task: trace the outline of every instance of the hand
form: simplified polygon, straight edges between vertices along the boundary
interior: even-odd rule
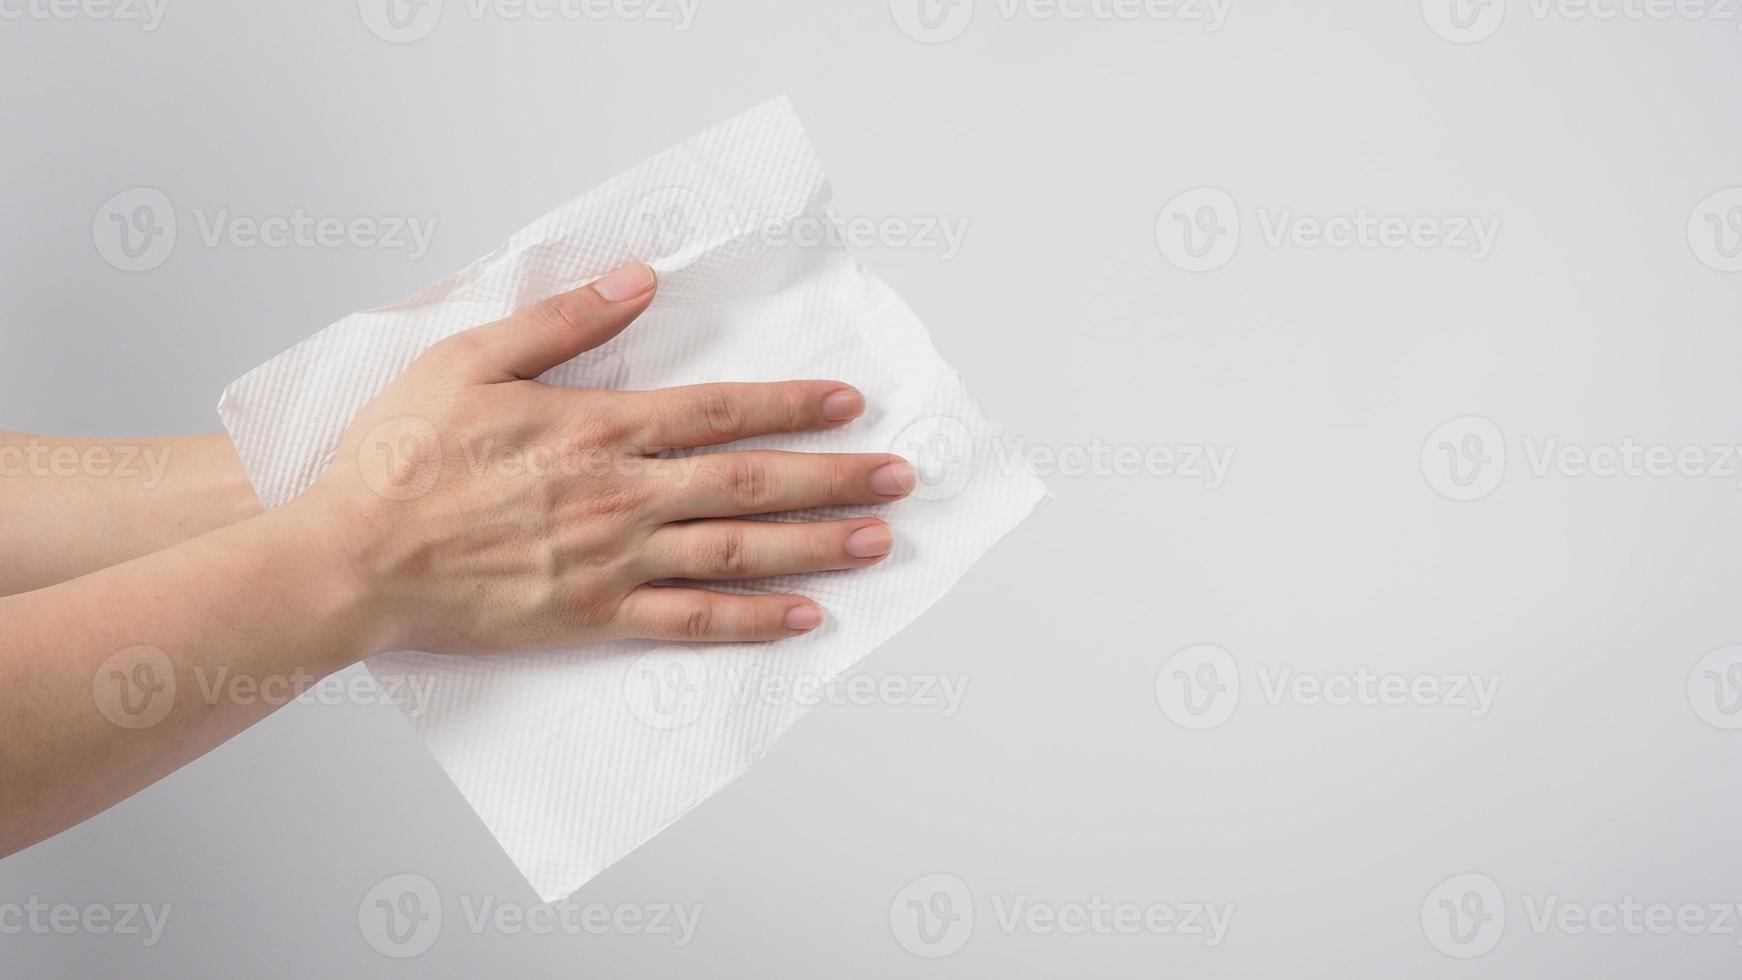
[[[914,471],[893,455],[733,452],[666,458],[665,451],[721,444],[750,437],[841,426],[864,412],[863,395],[839,381],[703,385],[642,393],[554,388],[531,379],[618,335],[649,305],[657,286],[651,268],[635,263],[594,284],[437,343],[358,415],[345,435],[334,464],[295,506],[318,507],[339,535],[379,622],[381,648],[466,653],[576,647],[619,638],[725,641],[771,640],[803,634],[821,624],[823,612],[808,599],[790,595],[738,596],[692,587],[652,586],[653,581],[742,579],[874,565],[892,548],[888,526],[874,518],[808,523],[747,520],[748,515],[894,502],[913,490]]]
[[[19,693],[0,704],[0,857],[96,814],[233,736],[320,679],[382,651],[489,652],[574,647],[617,638],[748,641],[794,637],[820,625],[822,610],[792,595],[732,595],[655,581],[736,579],[873,565],[890,551],[890,530],[875,518],[809,523],[745,520],[760,513],[889,503],[913,489],[914,470],[895,456],[741,452],[671,457],[667,450],[715,445],[751,436],[843,425],[864,411],[863,396],[839,381],[712,385],[641,393],[563,390],[530,380],[617,335],[647,307],[655,289],[653,272],[640,264],[503,320],[451,337],[430,350],[355,418],[327,472],[303,496],[271,512],[237,519],[163,549],[51,586],[0,599],[0,691]]]

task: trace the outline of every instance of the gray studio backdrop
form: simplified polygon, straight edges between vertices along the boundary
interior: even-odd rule
[[[393,710],[364,693],[295,705],[108,814],[0,863],[0,977],[1508,976],[1736,976],[1742,968],[1742,562],[1742,392],[1742,126],[1742,13],[1728,0],[1348,0],[862,0],[515,0],[0,0],[0,427],[85,435],[214,431],[218,392],[236,376],[348,312],[399,299],[492,248],[528,220],[658,150],[775,94],[790,93],[835,181],[837,212],[863,255],[925,317],[941,349],[1058,495],[929,614],[858,668],[888,694],[828,698],[757,769],[547,913]]]

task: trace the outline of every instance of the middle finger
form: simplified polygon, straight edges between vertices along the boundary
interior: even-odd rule
[[[889,503],[909,495],[916,482],[914,470],[903,458],[889,454],[836,454],[755,451],[719,453],[658,461],[655,476],[671,484],[654,505],[656,515],[668,521],[767,514],[834,506],[859,506]]]

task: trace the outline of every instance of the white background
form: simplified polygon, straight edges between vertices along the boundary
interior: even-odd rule
[[[1741,475],[1593,475],[1538,458],[1545,448],[1742,444],[1742,276],[1724,256],[1742,233],[1719,190],[1742,186],[1742,11],[1712,3],[1660,18],[1511,4],[1460,11],[1439,3],[1234,0],[1219,28],[1105,0],[1085,18],[1045,17],[1051,6],[939,6],[948,40],[918,38],[915,4],[701,0],[687,30],[620,6],[605,16],[539,20],[450,0],[425,38],[394,44],[370,31],[383,9],[351,3],[169,1],[155,30],[94,5],[64,21],[42,0],[0,0],[0,427],[90,436],[214,431],[217,393],[233,378],[346,313],[398,299],[490,249],[525,222],[655,152],[774,94],[789,93],[831,173],[842,218],[966,224],[959,252],[886,240],[860,252],[918,311],[990,413],[1033,448],[1211,446],[1236,454],[1226,480],[1110,471],[1048,478],[1056,496],[935,610],[860,667],[873,676],[968,678],[960,712],[902,703],[822,706],[751,773],[578,893],[578,903],[703,906],[694,937],[472,929],[465,911],[534,897],[390,706],[293,706],[111,812],[0,864],[0,930],[7,904],[170,905],[160,942],[109,934],[0,931],[0,977],[783,976],[1736,976],[1742,912],[1713,928],[1599,935],[1542,912],[1635,902],[1677,909],[1742,902],[1742,737],[1735,655],[1703,656],[1742,640]],[[297,213],[437,221],[427,255],[376,247],[246,247],[203,239],[201,222]],[[1032,906],[1233,904],[1227,935],[1048,933],[999,918],[1019,896]],[[1360,216],[1498,221],[1489,255],[1453,247],[1331,247],[1266,236],[1275,221]],[[1500,687],[1487,713],[1440,703],[1331,705],[1266,688],[1282,670],[1323,680],[1365,669],[1410,678],[1476,675]],[[140,186],[161,191],[178,221],[174,247],[149,271],[117,270],[105,202]],[[443,921],[409,947],[382,936],[360,909],[399,874],[427,883]],[[1190,273],[1174,212],[1220,201],[1221,267]],[[1181,707],[1177,673],[1221,663],[1220,726]],[[958,915],[955,931],[915,930],[907,899]],[[1491,917],[1483,929],[1449,918],[1440,899]]]

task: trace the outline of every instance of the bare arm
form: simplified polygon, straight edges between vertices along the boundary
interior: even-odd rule
[[[888,526],[869,517],[807,523],[745,520],[749,515],[895,502],[915,485],[911,466],[889,455],[726,452],[675,458],[665,451],[846,424],[865,409],[862,395],[838,381],[706,385],[651,392],[571,391],[530,380],[623,331],[653,298],[653,271],[634,265],[596,284],[437,344],[354,420],[331,467],[308,492],[288,505],[77,579],[0,601],[0,857],[96,814],[228,739],[320,678],[381,650],[414,649],[450,653],[570,648],[621,638],[747,642],[800,636],[821,624],[822,610],[800,595],[736,595],[664,582],[744,579],[870,566],[891,550]],[[22,515],[9,523],[42,556],[54,539]],[[127,537],[113,552],[82,545],[83,564],[142,548],[148,537]],[[158,541],[189,532],[200,519],[162,517]],[[86,515],[72,508],[55,525],[72,540]]]
[[[234,677],[324,676],[365,655],[380,638],[366,605],[368,594],[331,542],[332,534],[309,508],[292,505],[152,555],[32,593],[1,598],[0,689],[5,691],[0,733],[0,855],[12,853],[106,809],[226,740],[272,710],[264,699],[205,696],[207,690]]]
[[[261,509],[227,437],[219,435],[166,439],[120,440],[58,437],[0,432],[0,538],[6,559],[0,562],[0,596],[32,591],[152,553],[258,514]]]

